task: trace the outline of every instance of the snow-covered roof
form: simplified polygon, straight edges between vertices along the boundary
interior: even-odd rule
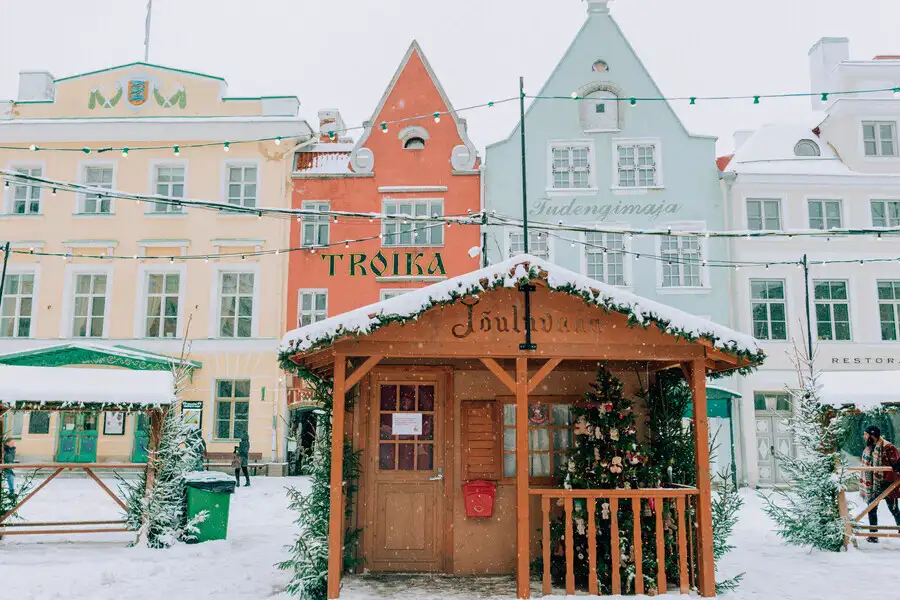
[[[351,152],[356,145],[353,143],[339,142],[335,143],[320,143],[298,153],[295,174],[351,174],[350,161]]]
[[[864,410],[878,407],[886,403],[900,403],[900,371],[829,371],[820,373],[817,380],[820,404],[838,407],[852,404],[859,409]]]
[[[738,173],[837,175],[849,175],[853,173],[841,160],[827,143],[819,138],[812,130],[817,126],[807,123],[781,123],[765,125],[755,132],[737,150],[724,171]],[[796,156],[794,149],[800,140],[812,140],[819,148],[821,156]],[[818,116],[809,123],[822,122]]]
[[[171,372],[104,368],[80,368],[17,366],[0,365],[0,403],[11,405],[19,403],[58,403],[68,406],[155,406],[172,404],[176,400],[174,377]]]
[[[422,288],[287,332],[283,338],[280,350],[283,358],[294,353],[303,353],[329,344],[344,336],[368,334],[392,321],[412,319],[438,304],[451,304],[465,297],[499,287],[515,288],[525,280],[544,280],[550,289],[580,297],[590,304],[627,315],[633,325],[657,325],[668,334],[707,339],[717,348],[727,352],[745,356],[755,363],[763,362],[764,354],[760,345],[754,338],[713,322],[584,276],[537,257],[522,254],[493,265]]]

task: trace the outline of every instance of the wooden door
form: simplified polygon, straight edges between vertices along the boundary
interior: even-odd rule
[[[366,566],[369,570],[416,572],[441,571],[443,567],[445,518],[444,503],[445,487],[448,483],[444,478],[444,420],[446,413],[446,392],[441,374],[430,374],[403,379],[379,375],[374,378],[370,408],[370,458],[368,465],[371,476],[367,489],[369,494],[367,523],[363,526],[369,529]],[[421,434],[402,434],[411,423],[415,423],[421,418]]]
[[[779,456],[791,456],[793,446],[792,435],[788,427],[789,414],[756,411],[756,418],[757,458],[759,477],[759,484],[763,486],[778,486],[788,484],[787,480],[779,465]]]
[[[67,412],[61,414],[61,425],[59,431],[59,443],[57,461],[62,462],[81,462],[85,463],[96,462],[97,454],[98,413],[92,412]]]
[[[146,463],[148,460],[149,434],[149,424],[150,418],[148,413],[137,413],[137,417],[135,421],[134,440],[132,456],[132,462],[137,463]]]

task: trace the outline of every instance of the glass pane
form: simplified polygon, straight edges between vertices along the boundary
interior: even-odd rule
[[[433,444],[416,444],[416,470],[433,470]]]
[[[570,425],[569,416],[569,406],[562,404],[554,404],[552,407],[552,425]]]
[[[380,392],[380,410],[385,411],[393,411],[397,410],[397,402],[396,398],[397,394],[397,386],[387,385],[382,385]]]
[[[93,278],[93,292],[96,294],[105,294],[106,290],[106,275],[94,275]]]
[[[419,386],[419,403],[418,410],[428,412],[434,410],[434,386],[428,385]]]
[[[232,404],[229,402],[217,402],[216,407],[216,411],[217,419],[231,419],[231,408]]]
[[[416,386],[412,385],[400,385],[400,404],[399,411],[415,411],[415,404]]]
[[[234,415],[235,419],[247,420],[249,411],[249,402],[234,402]]]
[[[504,443],[504,450],[511,451],[515,451],[515,436],[516,432],[514,428],[504,428],[504,433],[503,437]]]
[[[91,319],[90,337],[102,337],[103,333],[103,317]]]
[[[250,394],[250,380],[238,380],[234,382],[234,396],[237,398],[249,398]]]
[[[253,292],[253,274],[245,274],[240,274],[240,283],[239,292],[242,294],[249,294]]]
[[[219,420],[216,424],[216,438],[231,438],[230,429],[230,422],[226,420]]]
[[[237,275],[230,273],[226,273],[222,275],[222,292],[226,294],[234,294],[237,290]]]
[[[327,295],[323,293],[315,294],[315,306],[316,310],[323,311],[326,309]]]
[[[380,415],[380,440],[390,440],[395,438],[392,434],[392,414],[388,413],[384,413]]]
[[[252,329],[252,317],[239,317],[238,320],[236,337],[240,337],[245,338],[251,337]]]
[[[505,477],[510,477],[515,476],[516,465],[515,458],[515,454],[504,454],[504,458],[503,473]]]
[[[234,438],[240,438],[248,432],[248,425],[247,421],[236,421],[234,422],[233,433]]]
[[[529,430],[529,450],[539,450],[548,451],[550,448],[550,431],[546,428],[538,428]]]
[[[516,408],[514,404],[503,404],[503,419],[504,425],[515,425],[516,420],[515,409]]]
[[[433,440],[434,434],[434,416],[431,414],[424,414],[423,417],[423,427],[422,429],[423,433],[419,437],[420,440]]]
[[[223,397],[230,398],[232,394],[233,385],[231,380],[219,380],[217,384],[217,397]]]
[[[570,448],[571,430],[567,429],[553,429],[553,446],[554,450],[565,450]]]
[[[550,475],[550,466],[549,462],[550,456],[549,454],[536,454],[531,456],[530,457],[530,475],[538,477]]]
[[[398,470],[414,470],[415,466],[415,444],[409,443],[398,444]]]
[[[379,469],[384,470],[395,470],[395,445],[392,443],[384,443],[379,445]]]
[[[177,294],[179,290],[179,275],[175,274],[170,274],[165,276],[165,288],[167,293],[172,294]]]

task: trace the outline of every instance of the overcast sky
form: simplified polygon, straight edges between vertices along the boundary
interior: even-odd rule
[[[310,125],[317,126],[315,112],[322,107],[339,107],[348,125],[358,125],[370,115],[412,38],[417,38],[456,108],[516,95],[518,75],[525,76],[527,92],[536,94],[586,18],[583,0],[213,0],[154,0],[150,62],[225,77],[231,95],[297,95]],[[612,0],[612,14],[666,96],[738,95],[809,90],[807,51],[821,36],[849,36],[852,59],[869,59],[878,54],[900,54],[900,0]],[[0,0],[0,98],[15,98],[19,70],[46,69],[61,77],[143,59],[145,0]],[[746,101],[675,106],[690,131],[719,136],[720,153],[732,148],[732,132],[810,113],[809,100],[767,100],[757,107]],[[509,134],[517,115],[516,107],[466,112],[471,136],[480,148]]]

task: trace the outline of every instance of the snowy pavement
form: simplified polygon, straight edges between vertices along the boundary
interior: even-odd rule
[[[250,488],[240,488],[233,497],[228,540],[194,545],[182,545],[165,551],[126,547],[132,534],[6,537],[0,544],[0,597],[21,600],[197,600],[205,598],[236,600],[288,599],[282,590],[290,577],[273,566],[285,557],[284,546],[293,541],[293,515],[286,509],[285,485],[307,486],[306,478],[255,478]],[[723,576],[747,572],[739,591],[722,597],[728,600],[842,600],[855,597],[869,586],[882,596],[900,565],[900,541],[889,540],[875,546],[861,541],[860,549],[838,554],[812,552],[785,546],[772,531],[754,492],[743,491],[747,504],[742,512],[733,543],[738,547],[720,565]],[[457,579],[439,576],[421,576],[406,581],[408,589],[398,591],[396,578],[364,576],[349,578],[342,597],[354,600],[398,599],[403,600],[451,599],[455,600],[512,599],[512,578]],[[94,482],[86,479],[55,480],[23,508],[22,515],[30,520],[117,519],[119,510]],[[879,517],[889,524],[890,516],[883,506]]]

